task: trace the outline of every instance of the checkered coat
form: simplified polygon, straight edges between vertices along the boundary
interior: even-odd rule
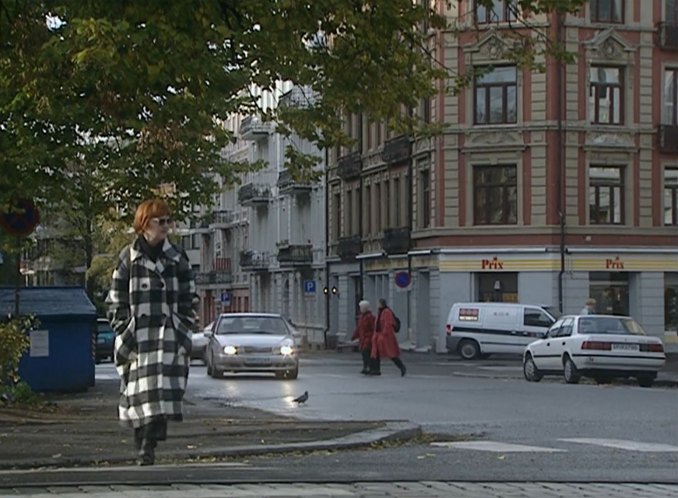
[[[186,254],[165,239],[162,253],[155,263],[141,252],[138,240],[121,252],[118,265],[113,275],[112,286],[107,298],[109,320],[116,333],[114,356],[115,365],[121,377],[121,394],[118,411],[121,424],[137,428],[147,424],[151,417],[165,416],[169,419],[182,420],[182,403],[187,381],[190,359],[192,329],[194,324],[194,307],[197,303],[193,273]]]

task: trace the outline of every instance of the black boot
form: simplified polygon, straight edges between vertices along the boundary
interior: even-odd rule
[[[400,358],[397,357],[392,359],[395,365],[400,369],[401,373],[401,377],[404,377],[406,374],[406,370],[407,370],[404,364]]]
[[[139,466],[147,466],[155,464],[155,450],[156,442],[148,439],[143,439],[138,455],[138,459],[137,461]]]

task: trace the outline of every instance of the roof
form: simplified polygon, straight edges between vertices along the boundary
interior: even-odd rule
[[[96,309],[82,287],[26,287],[20,289],[20,315],[34,315],[40,317],[96,316]],[[15,306],[15,288],[0,287],[0,315],[5,316],[9,314],[14,314]]]

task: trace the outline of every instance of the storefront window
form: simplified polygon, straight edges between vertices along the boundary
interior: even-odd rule
[[[500,272],[495,273],[478,273],[478,291],[479,289],[478,300],[481,302],[505,302],[518,303],[518,273],[512,272]]]
[[[665,284],[664,294],[665,298],[664,308],[665,318],[665,331],[671,331],[678,332],[678,273],[666,273],[664,278]]]
[[[590,283],[590,296],[596,300],[596,312],[600,314],[622,315],[629,316],[629,284],[628,273],[620,272],[591,272],[589,277]]]

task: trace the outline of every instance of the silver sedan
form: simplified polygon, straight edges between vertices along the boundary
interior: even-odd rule
[[[279,314],[259,313],[226,313],[219,316],[215,321],[211,330],[207,332],[208,342],[206,353],[207,372],[214,378],[221,378],[225,372],[273,373],[279,378],[296,379],[298,376],[299,362],[295,340],[297,334],[293,327]]]

